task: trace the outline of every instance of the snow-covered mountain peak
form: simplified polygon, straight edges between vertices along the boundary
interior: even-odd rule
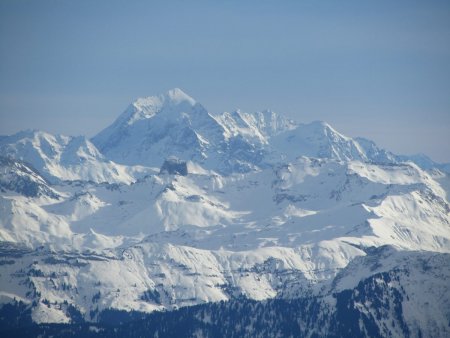
[[[281,132],[294,129],[298,124],[294,121],[282,115],[271,110],[266,109],[261,112],[254,113],[254,115],[258,121],[259,128],[264,131],[268,134],[273,135],[277,134]]]
[[[166,157],[172,155],[176,156],[183,160],[189,160],[202,161],[208,158],[216,156],[217,148],[223,143],[225,131],[223,127],[203,106],[179,89],[173,89],[162,95],[138,99],[128,107],[126,111],[118,117],[114,123],[95,136],[92,141],[107,157],[119,163],[147,165],[154,167],[160,167]],[[215,154],[208,154],[211,150]]]
[[[329,124],[327,122],[319,120],[304,124],[300,124],[304,133],[309,133],[332,138],[333,139],[351,140],[351,138],[344,135],[340,133]]]
[[[0,138],[0,145],[1,155],[32,163],[38,170],[45,166],[48,161],[58,160],[63,147],[69,141],[70,137],[59,135],[53,135],[46,132],[35,130],[25,130],[9,136],[4,136]]]
[[[170,90],[163,94],[156,96],[152,96],[140,98],[136,99],[132,104],[136,109],[144,111],[152,111],[154,112],[168,106],[175,106],[183,104],[187,106],[193,106],[197,103],[194,99],[182,91],[181,89],[176,88],[171,90]]]
[[[227,132],[227,137],[241,137],[253,144],[258,143],[261,145],[267,145],[271,137],[286,131],[294,129],[297,125],[294,121],[287,118],[280,114],[269,110],[265,110],[261,112],[247,113],[238,109],[231,112],[225,112],[215,117],[223,125]]]
[[[61,135],[53,135],[47,132],[39,130],[34,130],[28,129],[9,136],[2,136],[0,139],[0,145],[15,143],[19,144],[23,147],[32,146],[41,150],[49,156],[52,156],[52,154],[58,146],[58,144],[68,142],[69,137]]]
[[[79,136],[71,138],[65,145],[65,149],[61,154],[61,162],[64,164],[79,164],[80,162],[84,162],[88,160],[102,160],[105,158],[94,145],[84,136]]]
[[[186,101],[190,103],[191,105],[195,105],[196,101],[182,90],[178,88],[174,88],[165,93],[164,96],[172,102],[177,104],[181,102]]]
[[[178,88],[170,90],[163,94],[155,96],[144,97],[136,99],[118,119],[117,121],[119,125],[125,122],[129,125],[141,120],[151,118],[160,113],[168,114],[172,111],[178,112],[183,111],[188,111],[192,109],[192,107],[196,105],[196,101],[191,97]]]
[[[133,168],[118,165],[106,159],[93,143],[84,136],[75,136],[53,135],[42,131],[32,130],[28,130],[9,136],[4,136],[0,137],[0,155],[14,159],[30,163],[43,177],[51,182],[56,183],[62,180],[82,180],[87,181],[117,183],[131,183],[137,179],[131,176],[136,173],[138,177],[144,175],[148,168]]]
[[[350,160],[367,160],[366,154],[359,144],[351,138],[343,135],[338,132],[328,124],[322,121],[316,121],[306,124],[299,124],[296,128],[280,134],[275,137],[272,143],[277,151],[285,154],[286,158],[291,160],[299,156],[304,156],[320,158],[327,158],[345,161]]]
[[[379,148],[371,141],[354,139],[342,134],[324,121],[316,121],[305,124],[300,124],[270,110],[252,113],[244,112],[240,110],[214,115],[181,90],[176,88],[158,96],[153,96],[136,100],[118,117],[114,123],[95,136],[92,141],[107,158],[119,163],[130,165],[144,165],[159,168],[168,156],[174,155],[185,161],[194,161],[206,169],[227,174],[235,172],[245,172],[266,167],[285,160],[293,160],[300,156],[334,159],[343,161],[352,160],[367,161],[377,163],[397,163],[411,160],[423,168],[436,167],[435,163],[416,158],[400,157]]]
[[[84,136],[76,136],[54,135],[44,131],[36,130],[25,130],[10,136],[4,136],[0,137],[0,147],[3,156],[7,156],[32,163],[34,165],[38,162],[40,163],[45,162],[58,161],[70,163],[74,161],[79,164],[78,158],[102,160],[104,157],[94,145]]]
[[[258,123],[262,121],[256,119],[253,115],[237,112],[215,116],[210,113],[200,104],[178,89],[174,89],[165,94],[136,101],[111,125],[94,137],[92,141],[106,157],[120,163],[136,165],[137,164],[155,167],[160,167],[168,155],[173,155],[184,161],[194,161],[206,169],[226,173],[253,170],[262,159],[262,146],[267,143],[266,137],[258,128]]]

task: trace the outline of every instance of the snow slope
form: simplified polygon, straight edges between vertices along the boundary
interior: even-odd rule
[[[57,186],[59,199],[24,197],[10,192],[3,200],[13,204],[11,217],[2,212],[2,240],[37,248],[43,244],[54,251],[43,251],[37,259],[35,252],[2,267],[2,291],[12,295],[17,285],[25,285],[26,293],[34,289],[36,294],[28,298],[51,303],[49,312],[39,306],[35,321],[69,321],[58,305],[66,298],[90,320],[89,313],[109,308],[150,311],[230,299],[241,294],[256,300],[309,292],[319,292],[325,284],[357,257],[365,256],[367,248],[389,244],[402,251],[419,250],[437,252],[450,252],[449,208],[445,191],[429,174],[412,164],[382,166],[355,161],[320,160],[303,157],[290,164],[254,173],[228,176],[206,173],[183,176],[164,173],[150,176],[131,185],[112,185],[91,183]],[[16,273],[27,270],[24,276]]]
[[[238,111],[215,116],[178,88],[161,95],[137,100],[113,123],[90,141],[83,137],[54,136],[40,131],[28,131],[0,138],[0,302],[7,303],[16,298],[29,302],[35,322],[67,322],[71,320],[69,305],[81,312],[85,319],[95,321],[101,311],[110,308],[148,312],[236,298],[241,295],[257,300],[279,297],[298,297],[306,294],[325,295],[332,287],[340,291],[385,270],[364,268],[361,262],[375,249],[389,245],[393,250],[383,256],[382,266],[394,267],[412,264],[414,255],[450,252],[450,177],[442,168],[422,158],[400,157],[379,148],[371,141],[344,136],[324,122],[298,124],[270,111],[251,114]],[[433,311],[447,305],[440,303]]]
[[[84,180],[93,181],[99,183],[103,182],[118,183],[130,183],[152,170],[141,166],[130,167],[119,165],[105,158],[91,142],[83,136],[75,137],[71,137],[60,135],[52,135],[46,132],[31,130],[27,130],[11,136],[4,136],[0,137],[0,154],[5,157],[12,158],[18,160],[25,161],[30,164],[37,170],[48,180],[54,183],[66,180]]]

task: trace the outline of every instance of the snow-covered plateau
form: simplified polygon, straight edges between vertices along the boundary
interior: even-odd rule
[[[27,306],[35,323],[71,323],[74,308],[87,322],[96,322],[102,311],[110,309],[149,312],[175,309],[187,306],[238,299],[243,296],[251,300],[288,299],[319,297],[333,306],[333,293],[354,289],[363,281],[396,271],[396,280],[382,280],[386,298],[390,287],[401,286],[404,293],[403,312],[411,337],[421,332],[443,337],[450,334],[450,292],[445,281],[450,277],[450,183],[449,164],[437,164],[425,156],[400,156],[380,148],[370,140],[346,137],[324,122],[298,123],[271,111],[248,113],[238,111],[213,114],[178,88],[165,94],[136,100],[113,123],[91,139],[54,135],[40,131],[25,131],[0,138],[0,305],[22,301]],[[405,330],[381,318],[378,323],[395,336],[405,335]],[[361,311],[371,314],[374,310],[368,302],[359,304]],[[427,303],[427,315],[423,317],[415,305]]]

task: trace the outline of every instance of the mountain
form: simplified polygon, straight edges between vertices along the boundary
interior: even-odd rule
[[[211,146],[216,146],[222,142],[224,130],[206,110],[193,99],[178,89],[174,89],[163,95],[139,99],[132,103],[122,115],[110,126],[94,137],[92,141],[105,155],[119,162],[129,164],[145,164],[149,166],[159,167],[167,155],[181,156],[185,153],[190,159],[200,161],[205,158],[207,152]]]
[[[162,95],[138,99],[127,108],[123,114],[119,116],[114,123],[92,138],[92,142],[98,147],[103,154],[117,162],[129,165],[139,164],[159,168],[167,156],[175,156],[183,160],[191,160],[200,164],[208,169],[213,169],[223,173],[246,172],[255,169],[262,159],[261,139],[255,144],[242,134],[230,129],[217,118],[211,114],[200,104],[179,89],[173,89]],[[252,129],[251,133],[257,133],[253,139],[262,138],[258,130]]]
[[[37,322],[68,322],[71,316],[59,304],[64,300],[80,312],[85,320],[96,320],[96,314],[111,308],[147,312],[231,299],[240,295],[257,300],[277,297],[294,298],[317,292],[355,259],[366,256],[369,248],[390,244],[398,250],[446,253],[450,251],[450,221],[447,191],[431,176],[413,164],[387,165],[383,166],[355,161],[320,160],[303,157],[292,163],[275,168],[243,175],[223,176],[205,171],[196,171],[182,175],[164,170],[130,185],[89,184],[64,186],[57,201],[24,200],[19,196],[9,196],[8,200],[19,205],[10,211],[14,218],[3,218],[3,240],[35,248],[43,246],[50,249],[19,256],[13,248],[3,254],[6,264],[0,278],[4,300],[20,299],[41,305],[32,308],[32,318]]]
[[[306,124],[300,124],[272,111],[248,113],[237,110],[230,113],[214,114],[209,112],[199,103],[181,90],[177,88],[158,96],[137,99],[108,127],[92,138],[92,141],[106,157],[118,163],[129,165],[142,165],[159,168],[168,156],[174,156],[186,161],[193,161],[210,170],[214,170],[222,174],[231,174],[235,172],[247,172],[267,167],[283,161],[289,161],[301,156],[342,160],[356,160],[387,164],[412,161],[424,169],[438,168],[448,172],[448,165],[442,165],[432,161],[424,155],[410,156],[399,156],[380,148],[372,141],[362,138],[352,138],[342,135],[325,122],[317,121]]]
[[[146,315],[136,311],[107,310],[90,312],[99,319],[95,322],[85,323],[77,311],[64,302],[60,307],[71,313],[72,325],[33,324],[31,311],[21,301],[0,310],[0,321],[4,333],[17,337],[36,336],[40,334],[76,337],[131,337],[144,336],[189,337],[195,336],[210,337],[224,336],[241,337],[295,336],[300,337],[364,337],[447,337],[449,330],[448,321],[450,317],[449,296],[447,281],[450,276],[449,254],[397,251],[389,246],[368,250],[367,255],[353,261],[334,278],[317,294],[305,294],[299,298],[275,298],[263,302],[241,297],[225,302],[206,303],[168,312],[154,312]],[[142,298],[149,301],[165,296],[158,293],[146,292]],[[102,299],[99,293],[93,297],[97,303]],[[17,319],[28,325],[18,325]]]
[[[46,196],[50,198],[59,198],[58,194],[42,176],[29,164],[6,157],[0,157],[0,188],[3,194],[8,192],[9,190],[27,197],[35,197]]]
[[[403,157],[377,147],[371,140],[344,136],[325,122],[297,123],[270,111],[251,113],[237,111],[214,115],[178,88],[161,95],[137,100],[112,124],[92,139],[54,135],[37,131],[27,131],[0,138],[0,323],[10,313],[36,324],[35,330],[49,329],[47,323],[60,323],[86,325],[109,332],[104,318],[164,318],[165,323],[193,317],[188,328],[209,335],[229,329],[232,321],[241,320],[251,331],[227,331],[230,335],[267,336],[281,334],[286,321],[296,335],[322,336],[325,329],[332,336],[366,335],[381,336],[447,336],[450,309],[444,281],[449,273],[448,258],[450,251],[450,175],[439,165],[424,157]],[[275,315],[283,306],[294,311],[304,321],[295,321]],[[249,311],[261,313],[260,321],[246,322]],[[427,307],[427,315],[421,317],[414,307]],[[156,311],[167,311],[162,317],[145,315]],[[143,322],[134,322],[128,329],[139,330]],[[274,323],[274,332],[264,329],[268,321]],[[229,322],[218,322],[221,310]]]
[[[159,96],[138,99],[110,126],[94,137],[92,141],[106,156],[119,163],[124,163],[129,165],[142,164],[159,167],[168,155],[175,156],[183,160],[191,160],[200,164],[206,168],[216,170],[221,173],[246,172],[272,164],[283,158],[291,160],[299,156],[305,156],[346,160],[351,159],[367,160],[366,155],[357,142],[340,134],[324,122],[316,122],[306,125],[296,123],[273,112],[267,111],[251,114],[238,111],[216,115],[211,114],[200,104],[179,89],[175,89]]]
[[[142,167],[128,167],[120,165],[106,159],[90,141],[83,136],[71,137],[60,135],[53,135],[45,132],[33,130],[28,130],[9,136],[4,136],[0,137],[0,155],[7,157],[28,162],[48,180],[54,183],[66,180],[72,181],[77,180],[93,181],[99,183],[103,182],[116,183],[130,183],[135,181],[135,177],[139,177],[150,171]]]
[[[286,160],[293,160],[300,155],[310,157],[335,159],[343,161],[350,160],[358,160],[363,161],[368,160],[368,157],[358,142],[339,133],[326,123],[321,121],[316,121],[309,124],[301,124],[296,128],[280,135],[272,140],[273,144],[277,151],[285,155]]]
[[[249,142],[264,144],[268,144],[271,137],[288,130],[295,129],[297,125],[294,121],[286,118],[272,111],[257,112],[253,114],[247,113],[238,110],[231,113],[226,112],[216,116],[217,120],[224,126],[227,131],[227,135],[238,136],[242,137]]]

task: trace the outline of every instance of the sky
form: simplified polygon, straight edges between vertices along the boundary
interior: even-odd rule
[[[107,126],[137,97],[156,95],[178,86],[213,113],[238,109],[249,112],[271,109],[301,122],[324,120],[345,135],[366,137],[373,140],[380,146],[400,154],[425,153],[438,162],[450,162],[450,1],[363,1],[251,1],[167,1],[0,0],[0,135],[11,134],[23,129],[39,129],[54,133],[92,136]]]

